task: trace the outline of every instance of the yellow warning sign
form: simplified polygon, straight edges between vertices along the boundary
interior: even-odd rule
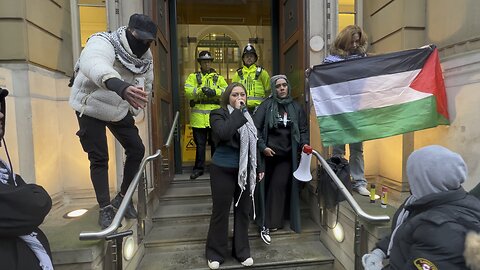
[[[185,127],[184,134],[182,142],[182,158],[183,162],[194,161],[195,161],[196,146],[193,139],[193,131],[190,125],[186,123]]]

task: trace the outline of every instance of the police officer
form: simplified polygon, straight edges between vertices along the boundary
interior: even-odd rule
[[[200,71],[192,73],[189,75],[185,83],[185,92],[186,96],[189,100],[191,109],[190,123],[193,130],[193,138],[196,145],[196,151],[195,164],[190,179],[195,179],[204,173],[206,147],[207,139],[211,147],[211,155],[213,156],[215,149],[211,139],[211,132],[209,119],[210,111],[216,109],[220,108],[219,102],[221,95],[227,86],[227,84],[223,76],[219,75],[211,66],[214,59],[209,51],[201,51],[197,59],[200,65]]]
[[[262,67],[255,64],[258,59],[258,56],[255,49],[251,44],[247,44],[244,49],[242,55],[243,67],[238,69],[234,76],[232,80],[234,82],[238,82],[242,83],[245,87],[247,91],[247,105],[250,112],[252,113],[257,106],[268,96],[266,92],[270,90],[270,77],[267,71]]]

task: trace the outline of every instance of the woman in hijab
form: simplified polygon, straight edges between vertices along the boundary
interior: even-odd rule
[[[210,116],[210,124],[212,131],[212,136],[216,149],[212,159],[212,164],[210,168],[211,187],[213,204],[211,217],[206,246],[207,263],[210,269],[218,269],[220,264],[224,262],[228,252],[228,224],[232,199],[234,204],[234,226],[232,249],[232,255],[244,266],[253,266],[253,260],[251,256],[248,236],[249,216],[252,204],[256,181],[257,153],[257,131],[250,115],[247,110],[247,98],[246,91],[243,85],[239,83],[232,83],[226,89],[221,98],[221,108],[211,111]]]
[[[468,231],[480,231],[480,200],[467,193],[461,185],[466,180],[467,174],[467,166],[460,155],[448,149],[438,145],[431,145],[415,151],[408,158],[406,168],[411,194],[395,214],[392,223],[392,234],[378,242],[376,248],[370,253],[363,256],[362,262],[366,270],[385,269],[468,269],[463,255],[466,235]],[[389,257],[389,265],[383,268],[383,261]]]
[[[291,229],[296,232],[300,232],[299,187],[297,181],[293,180],[293,171],[297,168],[298,154],[304,145],[308,144],[308,127],[305,114],[301,106],[292,99],[289,81],[285,75],[276,75],[271,77],[272,95],[265,100],[258,108],[254,116],[254,121],[258,131],[259,168],[259,172],[265,172],[265,180],[261,182],[263,175],[259,174],[260,183],[256,192],[258,210],[256,222],[261,228],[260,236],[267,245],[271,243],[270,232],[282,228],[285,219],[289,219]]]

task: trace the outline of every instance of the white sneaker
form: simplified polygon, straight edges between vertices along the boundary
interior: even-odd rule
[[[360,195],[365,196],[370,196],[370,191],[364,186],[360,186],[352,189],[360,194]]]
[[[248,266],[246,267],[254,265],[253,264],[253,258],[250,257],[248,258],[244,261],[240,263],[244,266]]]
[[[208,266],[211,269],[219,269],[220,263],[217,261],[213,261],[207,260]]]
[[[265,244],[270,245],[271,243],[271,238],[269,233],[269,229],[262,229],[260,233],[261,238]]]

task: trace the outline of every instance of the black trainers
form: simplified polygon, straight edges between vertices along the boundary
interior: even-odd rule
[[[99,212],[99,216],[98,223],[100,226],[102,230],[106,228],[111,224],[113,220],[115,215],[115,211],[111,204],[102,208],[100,208]]]
[[[125,213],[124,215],[126,219],[136,219],[137,217],[137,212],[134,207],[133,202],[131,199],[130,201],[126,208]],[[118,193],[115,198],[111,201],[111,204],[117,211],[123,199],[123,196],[119,193]]]
[[[204,172],[202,171],[195,171],[190,175],[190,179],[193,180],[197,178],[202,175],[203,175]]]
[[[271,244],[271,240],[270,233],[268,228],[263,227],[261,231],[260,232],[261,239],[262,239],[265,244],[269,245]]]

